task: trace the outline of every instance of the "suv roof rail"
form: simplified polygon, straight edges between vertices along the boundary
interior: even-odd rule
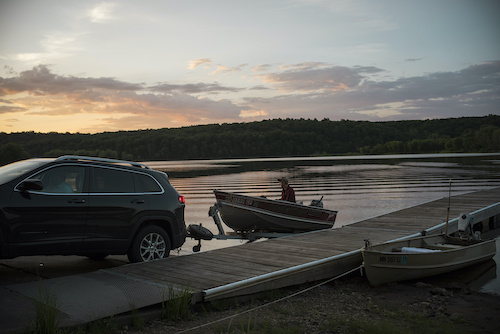
[[[67,160],[82,160],[87,161],[104,162],[118,164],[127,164],[136,167],[148,169],[152,169],[150,167],[144,164],[140,163],[123,160],[112,159],[95,157],[81,156],[66,155],[57,158],[56,161]]]

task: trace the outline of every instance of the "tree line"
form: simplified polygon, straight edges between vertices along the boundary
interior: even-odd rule
[[[453,152],[500,152],[500,116],[494,115],[481,117],[469,117],[444,119],[377,122],[341,120],[341,121],[301,119],[276,119],[249,123],[213,124],[152,130],[108,132],[95,134],[67,133],[38,133],[34,132],[0,133],[0,165],[31,157],[55,157],[63,155],[83,155],[139,161],[237,158],[310,156],[327,155],[368,154],[436,153]]]

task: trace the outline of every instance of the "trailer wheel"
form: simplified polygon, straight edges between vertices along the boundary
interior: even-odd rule
[[[211,240],[213,239],[213,235],[211,231],[204,227],[200,225],[199,225],[192,224],[188,226],[188,231],[191,237],[197,240]]]

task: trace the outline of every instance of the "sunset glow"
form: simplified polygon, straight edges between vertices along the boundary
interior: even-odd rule
[[[500,114],[500,20],[500,5],[498,1],[458,1],[452,0],[407,2],[356,0],[326,1],[284,0],[237,2],[187,0],[105,1],[28,0],[24,1],[5,1],[0,4],[0,131],[9,133],[22,131],[88,133],[111,131],[166,128],[212,123],[246,122],[277,118],[317,118],[381,121],[412,119],[427,119]]]

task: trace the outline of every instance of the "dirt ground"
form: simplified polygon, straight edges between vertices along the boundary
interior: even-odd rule
[[[137,329],[132,325],[123,327],[120,332],[129,334],[182,333],[372,333],[500,333],[500,296],[471,291],[458,283],[449,283],[444,287],[421,282],[413,282],[371,287],[364,277],[355,275],[322,285],[312,284],[269,292],[246,301],[219,301],[209,304],[196,306],[185,320],[157,320],[146,324]]]

